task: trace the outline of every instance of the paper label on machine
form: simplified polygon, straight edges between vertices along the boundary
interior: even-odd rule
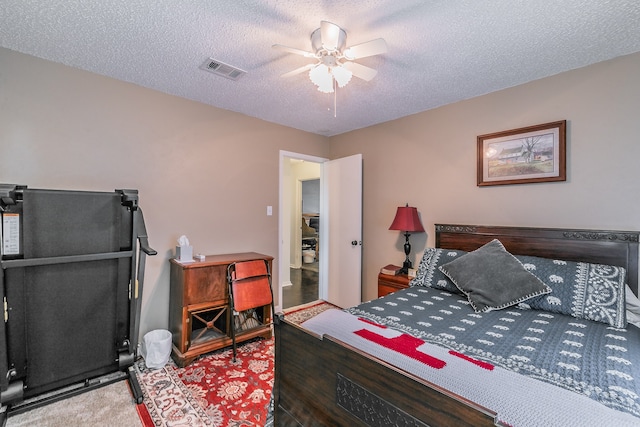
[[[2,255],[15,255],[19,254],[20,222],[20,214],[12,213],[4,213],[2,216]]]

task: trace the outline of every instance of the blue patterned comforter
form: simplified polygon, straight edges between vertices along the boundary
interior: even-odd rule
[[[612,408],[640,417],[640,329],[630,325],[627,329],[617,329],[605,324],[544,311],[513,308],[476,314],[464,296],[428,287],[411,287],[346,310],[355,315],[405,332],[430,343],[442,346],[521,374],[577,392]]]

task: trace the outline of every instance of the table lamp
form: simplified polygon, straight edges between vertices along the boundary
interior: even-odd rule
[[[404,250],[406,257],[400,272],[403,274],[408,274],[408,270],[413,267],[409,257],[411,249],[409,238],[411,232],[425,232],[418,215],[417,208],[413,207],[409,207],[408,202],[405,207],[398,207],[395,217],[389,229],[390,230],[394,230],[403,231],[406,239],[404,246]]]

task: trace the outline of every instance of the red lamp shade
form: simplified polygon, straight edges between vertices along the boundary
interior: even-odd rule
[[[399,271],[403,274],[407,274],[409,269],[412,268],[412,263],[409,256],[410,255],[411,247],[409,240],[410,232],[425,232],[418,215],[417,208],[408,206],[408,204],[404,207],[398,207],[397,210],[396,215],[389,229],[390,230],[396,230],[403,231],[405,236],[405,242],[404,246],[405,258],[402,269]]]
[[[398,207],[397,210],[396,215],[389,229],[390,230],[395,230],[413,232],[423,232],[425,231],[418,215],[417,207],[409,207],[408,205],[404,207]]]

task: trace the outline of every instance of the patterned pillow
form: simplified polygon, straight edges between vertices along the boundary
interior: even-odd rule
[[[424,253],[418,267],[416,277],[410,282],[409,286],[417,286],[430,287],[443,290],[457,294],[461,294],[460,290],[454,284],[444,273],[439,270],[440,266],[452,261],[457,258],[468,253],[460,250],[454,250],[438,248],[427,248]]]
[[[476,313],[503,309],[527,300],[533,297],[550,293],[551,289],[537,277],[525,269],[522,263],[505,249],[499,240],[495,239],[478,249],[439,267],[467,297]]]
[[[561,260],[555,260],[537,257],[516,255],[528,271],[535,275],[553,289],[550,294],[533,298],[522,303],[523,307],[570,315],[574,317],[597,321],[619,328],[627,327],[625,299],[626,270],[622,267]]]

